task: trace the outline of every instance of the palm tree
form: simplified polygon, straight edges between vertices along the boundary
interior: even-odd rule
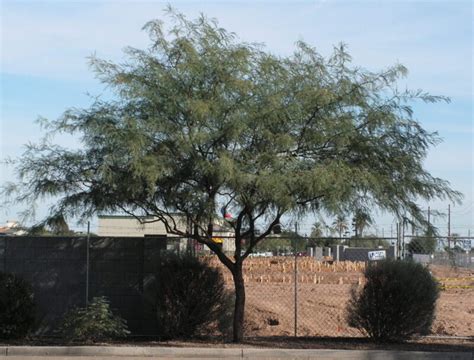
[[[345,217],[341,215],[338,215],[334,221],[332,225],[335,231],[339,234],[339,238],[342,239],[342,234],[346,231],[348,230],[348,225]]]
[[[372,220],[369,214],[361,210],[356,210],[356,211],[353,218],[353,223],[355,227],[356,237],[362,237],[363,235],[363,230],[372,223]]]
[[[314,223],[311,229],[311,232],[310,237],[315,238],[319,238],[323,236],[323,230],[324,226],[320,221],[319,223],[318,221]]]

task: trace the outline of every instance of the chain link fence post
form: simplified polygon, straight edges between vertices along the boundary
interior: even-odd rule
[[[87,308],[89,301],[89,279],[90,259],[90,222],[88,221],[87,227],[86,248],[86,276],[85,297],[85,305]]]
[[[296,239],[295,237],[294,244],[294,336],[297,337],[297,330],[298,310],[298,293],[297,295],[298,289],[298,281],[297,277],[298,273],[297,266],[297,254],[296,243]]]

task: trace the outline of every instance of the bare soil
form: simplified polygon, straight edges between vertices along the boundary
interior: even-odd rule
[[[294,258],[274,257],[272,258],[250,258],[246,260],[244,271],[246,287],[246,336],[255,337],[282,336],[291,336],[295,334],[295,302],[297,315],[296,332],[298,336],[319,337],[363,337],[362,332],[347,325],[345,309],[353,287],[362,286],[364,281],[363,272],[366,265],[362,262],[322,262],[309,258],[298,258],[297,289],[295,298],[295,283]],[[460,337],[474,337],[474,271],[470,269],[455,268],[447,266],[430,266],[430,270],[441,286],[440,298],[437,303],[436,317],[432,327],[432,334],[437,336]],[[217,267],[222,269],[227,285],[233,289],[231,276],[218,262],[210,261]]]
[[[433,336],[415,339],[405,343],[373,344],[356,329],[348,327],[345,320],[345,309],[351,288],[363,284],[364,263],[321,263],[309,258],[298,260],[297,287],[296,299],[297,309],[297,333],[298,337],[294,337],[295,331],[295,284],[293,258],[272,258],[270,259],[247,259],[245,270],[246,292],[247,298],[245,340],[242,344],[234,344],[220,336],[206,337],[189,341],[156,341],[152,338],[139,338],[122,342],[99,343],[94,345],[133,346],[213,347],[291,348],[298,349],[396,350],[413,351],[474,351],[474,271],[446,266],[430,266],[431,272],[443,286],[437,306],[436,317],[432,330]],[[0,345],[67,345],[59,338],[32,338],[25,340],[1,343]],[[230,273],[217,261],[210,259],[211,263],[222,270],[228,287],[233,288]]]

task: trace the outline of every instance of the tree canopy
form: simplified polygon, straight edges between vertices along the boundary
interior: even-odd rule
[[[43,120],[48,130],[48,140],[38,144],[29,144],[25,153],[15,164],[19,181],[6,191],[17,190],[14,200],[29,204],[50,196],[58,199],[50,215],[87,219],[98,213],[125,213],[138,217],[148,215],[165,222],[170,233],[194,238],[210,247],[238,279],[243,261],[257,243],[266,237],[284,214],[317,211],[333,214],[349,213],[359,208],[376,208],[422,223],[426,222],[417,201],[438,198],[459,199],[461,195],[450,188],[448,182],[432,176],[422,165],[428,149],[439,142],[438,134],[425,131],[413,114],[412,101],[419,100],[430,103],[449,99],[420,91],[398,90],[397,81],[408,73],[400,63],[375,73],[354,65],[345,45],[336,46],[330,56],[324,57],[308,44],[300,40],[291,56],[278,56],[266,51],[262,45],[245,43],[204,16],[192,21],[171,10],[172,27],[166,32],[162,21],[151,21],[144,26],[150,37],[150,46],[146,49],[126,48],[127,61],[120,64],[92,57],[90,63],[98,78],[116,96],[110,100],[97,99],[88,109],[68,109],[58,120]],[[219,216],[222,207],[236,216],[230,224],[235,232],[236,251],[230,258],[211,241],[214,221]],[[82,148],[75,150],[58,147],[50,139],[59,132],[81,137]],[[186,230],[180,229],[169,214],[182,212],[193,226]],[[245,250],[240,247],[244,238],[248,240]]]

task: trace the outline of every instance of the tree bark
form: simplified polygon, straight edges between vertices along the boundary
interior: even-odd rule
[[[243,338],[244,322],[245,300],[245,288],[243,276],[242,265],[242,261],[237,261],[232,268],[232,272],[235,290],[235,305],[234,310],[233,333],[233,342],[238,343],[242,342]]]

